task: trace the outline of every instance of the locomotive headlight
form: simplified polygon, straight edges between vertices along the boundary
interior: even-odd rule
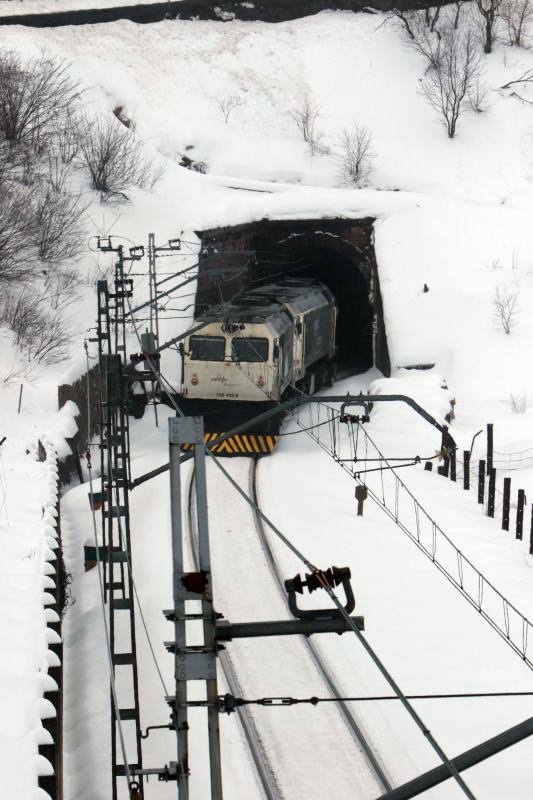
[[[197,375],[195,374],[194,373],[191,377],[191,383],[193,386],[197,386],[199,382],[199,379]]]
[[[260,376],[257,381],[257,385],[259,388],[263,388],[265,385],[265,381],[263,377],[261,376]]]

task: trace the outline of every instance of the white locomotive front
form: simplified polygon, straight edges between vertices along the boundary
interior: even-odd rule
[[[190,335],[184,339],[182,351],[182,387],[181,402],[189,413],[202,414],[206,419],[206,430],[219,433],[257,415],[281,400],[290,387],[296,387],[310,394],[322,386],[332,384],[335,372],[335,336],[336,308],[334,298],[326,286],[314,281],[287,278],[284,282],[272,283],[244,292],[230,302],[217,306],[195,319]],[[268,433],[273,434],[271,422]]]

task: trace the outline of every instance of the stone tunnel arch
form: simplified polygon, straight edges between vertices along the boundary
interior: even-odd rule
[[[279,243],[279,249],[273,255],[279,257],[283,266],[283,275],[314,278],[326,284],[335,297],[338,309],[336,339],[339,349],[339,366],[341,371],[364,372],[374,364],[373,347],[373,322],[374,316],[371,301],[371,286],[364,272],[354,257],[353,251],[347,243],[328,234],[317,232],[292,235]],[[272,266],[259,253],[255,271],[258,275],[267,277],[272,274]]]
[[[364,371],[374,364],[386,375],[390,375],[390,366],[377,268],[373,244],[373,219],[365,218],[357,220],[336,219],[302,220],[265,220],[242,225],[199,232],[202,244],[200,257],[196,308],[198,312],[251,286],[256,286],[272,277],[293,276],[312,277],[325,283],[335,296],[339,310],[337,328],[340,367],[345,374]]]

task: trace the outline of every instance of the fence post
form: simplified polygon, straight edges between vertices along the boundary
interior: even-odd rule
[[[470,490],[470,451],[466,450],[463,453],[463,486],[464,490]]]
[[[493,423],[487,425],[487,446],[486,467],[486,471],[488,476],[490,476],[493,465]]]
[[[442,435],[441,450],[443,457],[443,464],[437,468],[438,474],[447,478],[449,474],[449,468],[450,462],[447,447],[448,449],[448,427],[443,425]]]
[[[496,472],[495,468],[491,468],[489,476],[488,498],[487,515],[492,518],[494,518],[495,510],[495,499],[496,477]]]
[[[479,460],[478,477],[478,504],[484,504],[485,488],[485,460]]]
[[[523,522],[525,499],[525,492],[523,489],[519,489],[518,492],[517,508],[516,519],[516,539],[523,539]]]
[[[456,450],[457,449],[453,448],[450,453],[450,479],[455,482],[456,480]]]
[[[446,457],[444,457],[442,465],[438,466],[437,471],[439,475],[446,477],[448,477],[449,473],[449,459]]]
[[[509,529],[510,507],[511,479],[507,477],[504,480],[503,502],[502,519],[502,529],[508,531]]]

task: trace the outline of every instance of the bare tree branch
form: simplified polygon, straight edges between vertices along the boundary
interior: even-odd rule
[[[85,117],[81,128],[80,153],[81,166],[90,179],[91,187],[101,193],[103,199],[113,196],[121,195],[127,200],[126,189],[133,187],[152,189],[162,175],[162,170],[155,165],[154,161],[146,156],[142,143],[135,135],[119,123],[115,117],[101,115],[93,119]]]
[[[31,208],[30,197],[26,191],[13,185],[9,186],[5,184],[0,187],[2,198],[0,206],[0,285],[21,280],[26,280],[34,274],[37,268],[37,255],[35,246],[33,242],[35,226]]]
[[[512,290],[504,287],[498,286],[495,290],[493,301],[494,318],[497,324],[504,330],[505,334],[510,334],[515,324],[517,315],[521,312],[518,306],[519,293],[518,289]]]
[[[499,15],[505,25],[507,34],[507,43],[513,46],[529,47],[531,43],[531,29],[533,14],[533,3],[529,0],[502,0],[499,11]]]
[[[363,126],[355,124],[349,129],[344,129],[339,136],[336,158],[341,176],[349,182],[359,186],[364,185],[372,172],[375,153],[373,149],[371,132]]]
[[[483,39],[484,51],[487,55],[491,53],[494,39],[495,27],[499,17],[500,7],[503,0],[476,0],[477,9],[483,20]]]
[[[226,125],[228,123],[229,117],[234,110],[239,107],[245,105],[245,100],[238,96],[230,96],[232,97],[222,98],[217,100],[217,104],[224,117]]]
[[[524,83],[533,83],[533,68],[525,72],[518,78],[508,82],[500,87],[502,89],[506,89],[511,87],[512,85]]]
[[[74,257],[80,251],[80,245],[86,230],[82,220],[87,207],[82,201],[80,196],[66,192],[59,193],[50,188],[34,201],[35,229],[35,242],[39,257],[50,265],[58,265]]]
[[[322,153],[327,153],[327,148],[324,143],[324,135],[318,128],[318,121],[321,113],[321,109],[310,94],[306,93],[299,100],[290,114],[296,125],[302,137],[309,147],[311,154]]]
[[[58,120],[69,112],[78,93],[78,85],[68,74],[69,65],[66,61],[43,55],[25,62],[15,52],[8,52],[0,55],[0,131],[12,147],[25,144],[36,150],[40,149],[49,132],[57,126]]]
[[[439,62],[437,66],[430,67],[422,83],[422,90],[428,101],[441,116],[445,125],[449,137],[454,138],[456,131],[457,123],[462,110],[465,97],[474,90],[479,98],[481,90],[479,83],[481,72],[480,57],[476,47],[474,36],[470,30],[463,34],[452,29],[442,36],[442,46]]]

